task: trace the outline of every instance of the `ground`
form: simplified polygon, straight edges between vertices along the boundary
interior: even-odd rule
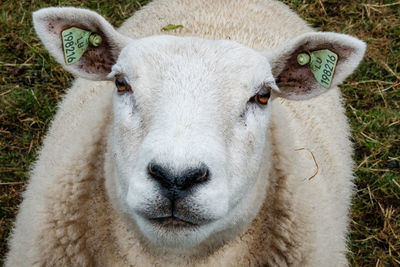
[[[283,0],[312,26],[322,31],[334,31],[354,35],[367,42],[368,46],[365,58],[357,71],[341,85],[346,104],[346,110],[352,129],[356,163],[355,170],[356,191],[353,202],[348,257],[353,266],[400,266],[400,65],[400,2],[395,0],[368,0],[347,1],[339,0]],[[2,1],[0,7],[0,184],[0,265],[6,251],[7,239],[21,199],[20,194],[28,180],[30,166],[35,159],[45,133],[56,110],[56,104],[70,85],[73,77],[65,72],[48,54],[36,36],[32,27],[31,12],[46,6],[78,6],[92,9],[106,17],[114,26],[118,26],[136,10],[149,1],[135,1],[131,0],[115,1],[100,0],[94,1],[61,0],[39,1]]]

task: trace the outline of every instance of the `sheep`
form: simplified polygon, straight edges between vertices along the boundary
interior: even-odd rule
[[[352,151],[346,118],[338,85],[355,70],[365,52],[365,43],[345,34],[316,32],[285,5],[274,0],[220,1],[156,0],[137,12],[116,31],[104,18],[92,11],[68,7],[42,9],[33,14],[35,30],[50,54],[68,71],[77,77],[59,106],[31,175],[15,225],[5,266],[238,266],[346,266],[346,237],[352,188]],[[66,51],[72,26],[86,42],[81,55]],[[168,32],[160,31],[167,24],[184,25],[179,29]],[[321,60],[323,73],[317,71]]]

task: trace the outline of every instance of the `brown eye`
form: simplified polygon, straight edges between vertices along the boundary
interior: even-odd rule
[[[131,92],[132,91],[130,86],[126,80],[125,78],[121,77],[117,77],[115,81],[115,85],[116,85],[118,92],[119,93]]]
[[[249,99],[249,103],[255,103],[260,106],[264,106],[267,105],[271,95],[271,90],[272,90],[270,85],[266,83],[263,84],[258,87],[258,93]]]
[[[260,105],[266,105],[268,103],[270,96],[270,92],[261,92],[256,95],[255,96],[255,102]]]

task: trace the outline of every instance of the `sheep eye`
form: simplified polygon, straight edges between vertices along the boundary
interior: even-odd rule
[[[258,93],[251,98],[250,98],[249,102],[258,104],[259,106],[263,106],[267,105],[270,98],[271,90],[271,89],[269,86],[263,85],[260,89]]]
[[[118,76],[120,77],[116,77],[115,84],[117,88],[118,93],[132,92],[130,85],[128,83],[125,78]]]
[[[266,105],[268,103],[270,96],[270,92],[265,92],[267,93],[262,92],[264,93],[259,93],[256,95],[255,96],[255,102],[260,105]]]

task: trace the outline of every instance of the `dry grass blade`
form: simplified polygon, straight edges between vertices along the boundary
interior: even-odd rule
[[[304,150],[308,151],[311,155],[315,165],[316,169],[313,175],[307,179],[309,180],[313,179],[318,173],[319,172],[319,168],[318,164],[316,160],[313,152],[307,148],[298,148],[300,149],[295,149],[295,151],[299,151]]]
[[[20,182],[1,182],[0,185],[19,185],[27,183],[23,181],[22,181]]]

